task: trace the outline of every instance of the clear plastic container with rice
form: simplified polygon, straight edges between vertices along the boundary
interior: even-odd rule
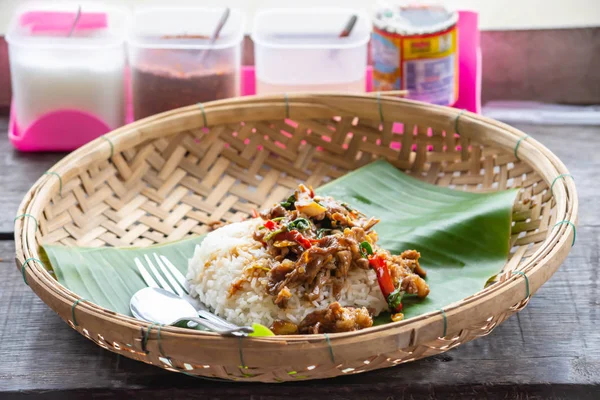
[[[241,49],[244,30],[244,17],[240,10],[219,8],[147,8],[138,10],[135,14],[129,40],[129,51],[132,79],[132,92],[135,120],[159,113],[188,105],[238,96],[240,88]]]
[[[255,46],[256,94],[317,91],[336,92],[366,92],[365,72],[367,64],[368,44],[371,28],[367,17],[361,12],[351,9],[270,9],[259,12],[255,17],[252,37]]]
[[[42,125],[41,130],[46,135],[54,135],[53,127],[62,124],[63,134],[74,118],[80,121],[88,121],[93,126],[106,131],[117,128],[125,123],[125,88],[124,84],[126,15],[122,10],[93,3],[73,3],[39,2],[29,4],[17,10],[7,32],[13,95],[12,112],[14,120],[13,130],[24,134],[33,124]]]

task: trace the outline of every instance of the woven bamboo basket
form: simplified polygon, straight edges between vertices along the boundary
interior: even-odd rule
[[[23,200],[15,223],[16,263],[32,290],[75,330],[107,350],[170,370],[192,375],[244,381],[276,382],[334,377],[388,367],[444,352],[490,332],[500,323],[526,306],[530,297],[558,268],[574,243],[578,204],[575,185],[563,163],[541,144],[517,129],[472,113],[385,96],[295,94],[287,96],[249,97],[190,106],[135,122],[94,141],[65,157],[37,181]],[[402,170],[424,181],[461,190],[484,191],[521,188],[514,209],[510,256],[496,283],[472,296],[438,311],[402,321],[350,333],[243,339],[172,327],[158,327],[114,312],[87,301],[58,283],[39,261],[39,244],[58,243],[70,246],[144,246],[206,232],[211,221],[238,221],[256,210],[282,200],[300,181],[316,187],[379,158],[384,158]],[[403,123],[403,133],[394,132],[394,123]]]

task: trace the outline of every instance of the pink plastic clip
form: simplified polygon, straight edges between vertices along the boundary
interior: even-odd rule
[[[46,33],[50,32],[61,33],[68,33],[70,30],[77,16],[76,12],[35,11],[34,11],[23,14],[20,18],[20,25],[29,28],[31,33]],[[75,31],[103,29],[107,27],[107,14],[98,12],[82,12],[75,28]]]

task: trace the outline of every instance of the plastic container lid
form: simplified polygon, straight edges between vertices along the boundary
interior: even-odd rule
[[[371,29],[367,14],[354,9],[338,8],[295,9],[287,8],[260,10],[255,17],[251,37],[255,44],[270,48],[293,49],[345,49],[363,46],[369,41]],[[358,19],[350,35],[342,38],[338,37],[351,15],[357,15]]]
[[[230,9],[230,14],[218,37],[214,43],[210,44],[210,38],[217,26],[220,19],[224,12],[225,8],[183,7],[147,7],[138,9],[134,14],[133,23],[128,36],[129,44],[135,47],[150,48],[183,49],[212,49],[216,50],[230,48],[240,44],[244,37],[245,17],[239,9]]]
[[[125,40],[128,18],[124,9],[91,2],[32,2],[19,7],[11,21],[6,36],[7,42],[11,45],[35,47],[56,48],[95,47],[108,47],[122,45]]]

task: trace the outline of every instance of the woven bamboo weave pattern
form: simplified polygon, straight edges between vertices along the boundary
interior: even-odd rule
[[[572,179],[560,179],[549,189],[556,175],[569,173],[559,160],[531,137],[521,141],[516,155],[515,144],[525,133],[473,114],[394,98],[344,95],[290,95],[285,102],[283,96],[245,98],[204,104],[204,109],[192,106],[155,116],[120,129],[71,154],[52,169],[57,175],[43,175],[25,199],[18,213],[36,217],[40,229],[23,218],[16,220],[17,262],[19,267],[26,258],[37,257],[39,243],[58,243],[70,246],[147,246],[207,232],[214,224],[239,221],[251,215],[253,209],[261,209],[285,198],[301,181],[316,187],[382,157],[404,172],[427,182],[460,190],[479,192],[521,188],[514,208],[510,258],[492,286],[439,312],[351,334],[335,334],[325,340],[322,335],[269,338],[244,341],[169,327],[149,330],[148,324],[109,311],[84,300],[71,309],[78,296],[57,283],[40,263],[32,263],[25,272],[32,289],[75,329],[104,348],[132,358],[188,374],[229,379],[268,382],[330,377],[382,368],[440,353],[490,332],[505,319],[526,306],[525,281],[532,294],[553,274],[569,251],[574,232],[570,224],[555,224],[561,220],[576,223],[577,197]],[[77,327],[72,321],[76,311]],[[381,123],[379,108],[385,117]]]

